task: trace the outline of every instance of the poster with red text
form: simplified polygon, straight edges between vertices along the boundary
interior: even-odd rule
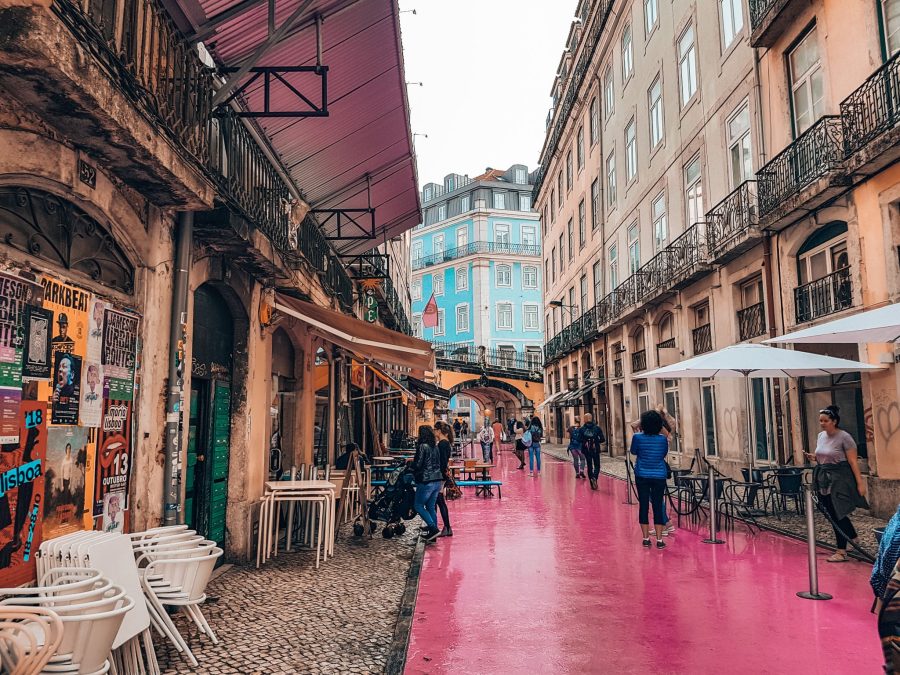
[[[127,500],[132,457],[131,434],[132,401],[123,401],[105,400],[98,444],[94,485],[94,495],[93,516],[98,517],[104,514],[104,504],[109,504],[107,496],[111,494],[119,494],[118,506],[124,511],[128,508]]]

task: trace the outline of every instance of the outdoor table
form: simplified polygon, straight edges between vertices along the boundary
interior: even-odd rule
[[[268,498],[273,502],[282,501],[289,503],[286,539],[286,551],[291,551],[291,541],[293,530],[294,502],[310,501],[314,496],[325,496],[325,506],[322,519],[325,532],[325,555],[326,559],[329,552],[333,553],[334,526],[336,493],[338,485],[333,482],[324,480],[289,480],[287,481],[271,481],[265,483]],[[277,554],[277,531],[275,537],[275,546]]]
[[[448,468],[455,474],[481,474],[481,479],[486,481],[490,480],[490,470],[496,466],[492,463],[478,462],[468,466],[459,464],[451,465]],[[476,487],[476,495],[485,492],[492,495],[493,493],[491,486],[484,486],[482,487]]]
[[[376,456],[372,458],[373,465],[390,464],[398,459],[394,456]]]

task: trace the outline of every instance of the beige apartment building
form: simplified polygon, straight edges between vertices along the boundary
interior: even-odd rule
[[[697,3],[650,0],[586,0],[579,3],[556,79],[535,200],[544,222],[547,418],[553,437],[561,437],[576,413],[598,413],[609,432],[612,452],[621,454],[631,433],[629,423],[647,409],[662,403],[680,422],[674,465],[687,466],[697,451],[735,477],[750,464],[798,463],[816,443],[818,409],[832,403],[841,406],[842,425],[857,439],[875,512],[893,513],[900,494],[900,411],[894,353],[888,345],[816,345],[821,353],[885,364],[877,374],[753,381],[750,395],[740,379],[657,380],[641,377],[649,370],[736,343],[753,342],[897,300],[900,295],[900,171],[896,168],[900,94],[896,52],[900,44],[900,1],[719,0]]]

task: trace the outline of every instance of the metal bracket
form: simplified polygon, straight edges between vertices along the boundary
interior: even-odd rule
[[[382,253],[369,252],[355,255],[351,254],[339,256],[344,263],[347,270],[357,279],[386,279],[390,278],[390,257]]]
[[[370,240],[376,238],[375,208],[360,208],[358,209],[311,209],[310,214],[316,215],[321,229],[324,233],[330,223],[336,227],[333,234],[325,234],[325,238],[331,241],[343,240],[347,241]],[[344,231],[349,227],[359,233],[348,234]],[[362,217],[366,215],[370,216],[367,224]]]
[[[291,118],[328,117],[327,78],[328,66],[316,65],[314,66],[280,66],[254,67],[249,70],[251,76],[239,86],[234,89],[213,111],[214,115],[220,117],[233,112],[237,117],[248,118]],[[252,111],[240,109],[233,111],[230,107],[231,102],[259,80],[262,80],[263,92],[263,111]],[[292,73],[312,73],[321,80],[320,103],[316,104],[283,76]],[[280,91],[286,90],[305,105],[293,110],[272,110],[271,105],[271,96],[273,85]],[[239,67],[224,67],[219,69],[220,74],[238,73]]]

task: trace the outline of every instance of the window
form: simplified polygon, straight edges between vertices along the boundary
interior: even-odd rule
[[[633,54],[632,33],[631,26],[629,24],[624,28],[621,40],[622,63],[623,79],[623,85],[631,76],[633,72]]]
[[[556,192],[554,188],[551,192],[550,201],[549,199],[551,218],[551,222],[555,222],[556,212]]]
[[[524,289],[536,289],[538,286],[538,267],[526,265],[522,267],[522,284]]]
[[[469,195],[464,195],[460,197],[460,212],[462,213],[466,212],[470,210],[470,199]]]
[[[557,206],[561,209],[563,202],[563,177],[562,170],[560,170],[557,176]]]
[[[413,301],[422,301],[422,283],[421,279],[414,279],[411,286],[411,297]]]
[[[684,107],[694,95],[697,89],[697,65],[693,26],[688,26],[679,41],[678,46],[681,103]]]
[[[608,253],[610,281],[609,285],[610,289],[614,289],[618,287],[618,265],[617,244],[613,244],[609,249]]]
[[[535,371],[540,372],[542,369],[543,358],[542,360],[542,350],[540,347],[532,346],[525,346],[525,361],[530,371],[535,372]]]
[[[798,258],[798,273],[800,285],[804,285],[823,278],[837,271],[849,267],[849,259],[846,238],[841,240],[832,240],[802,253]],[[817,293],[818,297],[833,291],[838,292],[839,283],[836,279],[833,284],[827,285]]]
[[[567,239],[569,255],[569,259],[572,260],[574,257],[574,218],[569,218],[567,225]]]
[[[508,245],[510,242],[510,225],[506,223],[497,223],[495,226],[495,239],[496,243]]]
[[[646,380],[640,380],[637,387],[638,393],[637,397],[638,401],[638,410],[639,414],[642,414],[650,409],[650,398],[648,384]]]
[[[589,139],[592,146],[598,142],[599,138],[600,117],[599,114],[599,101],[595,95],[591,100],[589,108]]]
[[[506,192],[494,192],[493,197],[493,205],[495,209],[499,209],[501,210],[506,209]]]
[[[626,127],[625,132],[626,171],[626,184],[634,179],[637,173],[637,158],[636,137],[635,120],[633,117]]]
[[[746,101],[727,121],[727,138],[729,149],[729,156],[731,167],[731,182],[732,188],[736,187],[753,176],[752,164],[749,105]]]
[[[615,158],[614,151],[608,157],[606,162],[607,180],[607,201],[610,206],[614,206],[616,201],[616,181]]]
[[[789,73],[792,96],[795,131],[798,136],[815,123],[824,112],[824,78],[820,62],[816,28],[813,28],[788,55]]]
[[[568,298],[569,312],[568,311],[570,325],[574,320],[574,313],[576,312],[577,308],[575,304],[575,287],[573,286],[569,288],[568,294]]]
[[[525,246],[536,246],[536,226],[524,225],[521,228],[521,234],[522,244]]]
[[[466,247],[468,243],[468,227],[462,227],[457,229],[456,234],[456,244],[458,248]]]
[[[751,379],[753,407],[753,439],[756,450],[756,457],[757,461],[766,463],[775,461],[775,436],[774,403],[773,389],[771,380]]]
[[[432,291],[435,296],[440,296],[444,294],[444,272],[440,272],[433,275],[432,280]]]
[[[763,283],[761,275],[741,284],[741,298],[742,308],[745,309],[763,302]]]
[[[439,262],[442,261],[445,248],[444,247],[444,234],[439,234],[434,236],[432,241],[433,251],[435,257]]]
[[[498,264],[495,269],[496,281],[496,286],[501,287],[511,287],[512,283],[511,276],[511,266],[506,264]]]
[[[446,192],[451,192],[455,190],[456,183],[454,176],[449,176],[445,178],[445,188]]]
[[[498,345],[497,352],[498,350],[497,366],[505,368],[512,368],[516,360],[516,348],[512,345]]]
[[[573,158],[571,149],[567,152],[566,159],[566,188],[567,192],[571,191],[573,184]]]
[[[515,174],[516,178],[516,183],[522,185],[527,184],[527,171],[523,168],[516,168]]]
[[[523,304],[523,320],[524,330],[535,331],[540,330],[539,321],[539,307],[535,304]]]
[[[654,240],[655,251],[660,251],[668,244],[668,232],[666,208],[665,193],[660,193],[653,202],[651,208],[651,212],[653,220]]]
[[[447,208],[446,203],[443,203],[438,206],[437,213],[437,220],[442,221],[446,219],[447,215]]]
[[[606,69],[603,80],[604,98],[604,113],[607,120],[614,112],[614,107],[615,97],[613,71],[611,63]]]
[[[559,268],[560,274],[562,274],[563,266],[563,261],[565,257],[564,239],[562,234],[560,234],[558,242],[559,252]]]
[[[591,227],[593,231],[599,226],[600,218],[600,183],[599,178],[593,181],[591,187]]]
[[[551,265],[552,281],[556,281],[557,259],[557,255],[555,246],[551,251]]]
[[[498,303],[497,308],[497,330],[513,330],[513,305],[510,303]]]
[[[412,320],[413,324],[413,332],[414,336],[422,338],[423,333],[422,318],[421,314],[413,314]]]
[[[658,25],[658,0],[644,0],[645,30],[648,37]]]
[[[426,202],[431,200],[432,198],[432,187],[430,186],[426,186],[423,191],[423,200]]]
[[[580,248],[583,247],[585,243],[585,221],[586,217],[585,208],[585,202],[583,198],[579,203],[578,210],[578,227]]]
[[[421,240],[412,242],[411,252],[411,256],[414,264],[419,262],[423,256],[423,244]]]
[[[882,20],[883,25],[884,41],[887,51],[889,57],[895,54],[900,48],[900,0],[881,0]]]
[[[704,215],[703,198],[702,180],[700,159],[699,155],[693,158],[685,167],[684,171],[685,175],[685,190],[687,210],[687,223],[690,225],[701,221]]]
[[[742,0],[719,0],[722,25],[723,47],[728,48],[743,28]]]
[[[638,223],[636,221],[628,227],[627,231],[629,254],[629,273],[634,275],[640,267],[640,249],[639,230]]]
[[[470,331],[469,318],[469,304],[461,304],[456,307],[456,331],[460,333]]]
[[[577,168],[579,172],[583,169],[585,156],[584,151],[584,131],[583,126],[579,126],[576,137],[576,154]]]
[[[531,198],[530,194],[524,193],[519,193],[519,211],[531,211]]]
[[[588,298],[588,284],[587,275],[582,275],[580,278],[580,304],[582,315],[589,305]]]
[[[445,316],[445,309],[438,309],[437,314],[437,324],[434,329],[434,336],[440,336],[444,335],[446,331]]]
[[[556,335],[558,334],[558,308],[554,308],[552,315],[553,325],[553,334]]]
[[[549,283],[550,277],[551,279],[549,272],[549,259],[545,257],[544,262],[544,266],[545,270],[544,279],[548,281]]]
[[[594,262],[592,270],[593,274],[594,296],[594,302],[595,304],[599,303],[603,296],[602,289],[603,276],[602,263],[601,259]]]
[[[649,105],[649,123],[650,141],[651,149],[657,147],[662,141],[664,134],[664,115],[662,99],[661,77],[657,76],[650,88],[648,93]]]
[[[468,268],[465,266],[455,268],[455,288],[457,292],[469,289],[468,288]]]

